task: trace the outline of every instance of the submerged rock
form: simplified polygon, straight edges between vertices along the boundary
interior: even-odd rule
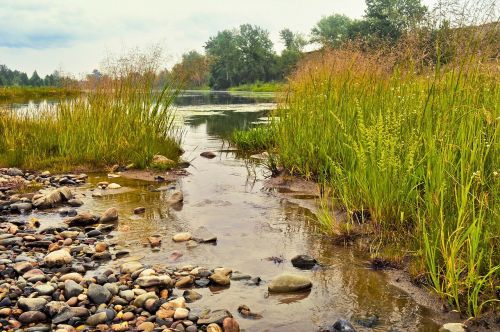
[[[181,191],[177,190],[173,192],[167,200],[167,203],[170,204],[177,204],[183,202],[183,194]]]
[[[298,255],[294,257],[293,257],[291,261],[293,266],[300,269],[310,269],[314,267],[317,263],[317,262],[313,257],[306,255]]]
[[[333,331],[338,332],[356,332],[355,328],[353,327],[351,323],[346,320],[342,319],[340,319],[333,324]]]
[[[101,216],[99,220],[102,223],[107,223],[117,221],[119,217],[118,216],[118,212],[116,208],[112,207],[108,209],[101,215]]]
[[[201,156],[208,159],[212,159],[216,157],[216,154],[213,152],[209,151],[205,151],[205,152],[200,153],[200,157]]]
[[[209,231],[206,227],[202,226],[195,230],[192,237],[193,239],[194,240],[200,243],[212,243],[217,242],[217,236],[216,236]]]
[[[91,212],[82,212],[77,215],[77,216],[69,218],[64,222],[70,226],[85,226],[94,224],[98,222],[99,221],[99,217],[90,213]]]
[[[284,293],[288,292],[292,292],[306,290],[311,289],[312,285],[311,281],[306,277],[300,275],[284,273],[272,280],[268,288],[270,292]]]
[[[172,239],[174,242],[178,242],[189,241],[192,237],[191,233],[187,232],[180,232],[182,233],[178,233],[173,236]]]
[[[465,326],[461,323],[446,323],[439,328],[439,332],[466,332],[467,330]]]

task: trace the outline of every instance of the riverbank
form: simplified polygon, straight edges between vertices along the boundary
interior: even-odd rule
[[[278,92],[283,91],[283,90],[286,86],[286,84],[282,82],[255,82],[257,83],[249,84],[245,84],[233,87],[228,88],[228,91],[255,92]]]
[[[23,101],[33,99],[33,100],[48,99],[63,99],[69,97],[74,97],[78,96],[82,93],[80,90],[71,88],[49,87],[0,87],[0,103],[7,103],[19,101]]]
[[[494,310],[496,303],[495,286],[498,282],[498,235],[499,230],[498,215],[491,207],[495,205],[500,189],[498,178],[498,122],[494,117],[500,96],[494,87],[496,79],[487,62],[482,66],[476,65],[481,61],[474,55],[467,55],[458,62],[431,71],[428,67],[388,62],[389,57],[349,50],[341,50],[312,57],[290,80],[290,94],[273,115],[280,119],[268,126],[233,135],[236,145],[252,151],[265,147],[274,158],[268,160],[272,170],[285,169],[293,175],[313,180],[323,189],[331,187],[331,192],[323,192],[319,222],[327,234],[350,238],[358,223],[371,228],[376,249],[372,256],[381,259],[380,264],[397,265],[410,260],[409,271],[415,278],[425,282],[447,300],[451,307],[472,316],[479,316],[484,309]],[[345,212],[348,222],[340,225],[329,207]]]

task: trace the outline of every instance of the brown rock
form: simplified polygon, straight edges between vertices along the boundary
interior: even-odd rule
[[[238,332],[240,331],[238,322],[233,318],[227,317],[229,318],[225,318],[223,322],[223,328],[224,332]]]
[[[151,247],[157,247],[161,246],[161,239],[159,237],[155,236],[150,236],[152,237],[148,237],[148,242],[150,243]]]
[[[97,242],[99,243],[96,243],[95,247],[95,251],[99,253],[104,252],[107,248],[108,247],[106,243],[102,242]]]

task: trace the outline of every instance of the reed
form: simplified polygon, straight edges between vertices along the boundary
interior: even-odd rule
[[[68,169],[77,166],[100,168],[107,165],[132,163],[137,167],[147,167],[155,154],[161,154],[173,160],[177,160],[180,153],[180,134],[173,124],[174,115],[169,107],[178,91],[166,85],[162,90],[155,89],[155,74],[148,60],[140,65],[131,65],[130,61],[121,61],[107,77],[98,82],[94,82],[86,95],[61,101],[54,106],[46,106],[36,110],[24,112],[3,111],[0,116],[0,165],[30,168]]]
[[[274,151],[279,157],[279,163],[293,174],[327,184],[332,191],[331,204],[345,210],[350,217],[361,211],[367,211],[378,240],[387,245],[396,241],[408,252],[416,253],[413,258],[422,261],[428,281],[452,306],[474,316],[479,315],[486,305],[498,302],[496,295],[500,273],[500,219],[497,206],[500,195],[499,118],[500,93],[498,87],[498,65],[495,56],[474,40],[469,40],[470,47],[452,58],[449,54],[445,65],[440,63],[439,46],[434,62],[415,56],[417,47],[401,51],[401,44],[398,49],[369,52],[352,47],[310,55],[290,79],[289,92],[274,115],[279,120],[272,123],[268,132],[264,134],[263,129],[234,137],[252,137],[246,141],[256,142],[272,134]],[[321,225],[336,234],[336,221],[323,210],[320,215]],[[253,137],[261,132],[261,138]]]

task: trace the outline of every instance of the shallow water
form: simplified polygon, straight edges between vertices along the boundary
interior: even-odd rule
[[[178,103],[179,122],[186,129],[183,144],[185,151],[184,158],[193,164],[187,170],[192,174],[171,184],[155,184],[122,178],[108,179],[106,174],[90,176],[88,187],[81,189],[87,195],[80,210],[103,211],[112,206],[119,210],[120,219],[112,241],[132,251],[132,255],[142,257],[142,263],[183,266],[187,264],[212,268],[222,266],[263,278],[261,286],[247,286],[244,281],[232,281],[229,288],[210,288],[196,289],[204,297],[200,300],[190,304],[190,308],[228,309],[238,320],[244,331],[316,331],[319,326],[331,325],[339,318],[350,319],[359,331],[419,331],[437,331],[438,327],[432,320],[432,312],[416,303],[409,295],[389,284],[383,272],[368,269],[367,254],[346,247],[336,246],[315,227],[315,216],[310,211],[261,189],[267,172],[263,167],[236,156],[222,140],[236,128],[244,128],[265,118],[272,106],[268,96],[231,99],[202,95],[191,92]],[[291,272],[305,275],[312,280],[313,286],[310,292],[281,295],[268,295],[267,283],[282,272]],[[202,244],[195,248],[188,249],[185,243],[174,243],[170,238],[177,232],[195,230],[203,225],[218,237],[217,245]],[[181,208],[175,209],[164,203],[169,191],[151,192],[150,185],[175,187],[183,191],[185,200]],[[320,261],[321,267],[312,271],[296,270],[289,261],[295,254],[308,254]],[[116,182],[124,187],[100,198],[90,198],[91,190],[98,181]],[[380,317],[380,323],[373,329],[363,328],[355,322],[357,318],[374,314]],[[264,317],[259,320],[244,319],[237,314],[237,307],[244,304]],[[152,235],[162,235],[161,251],[154,252],[148,247],[146,238]],[[63,221],[50,215],[37,214],[43,225],[50,225]],[[213,159],[206,159],[199,156],[202,151],[214,151],[218,156]],[[139,206],[146,206],[146,214],[138,216],[131,211]],[[279,265],[267,259],[272,256],[285,258]],[[179,250],[183,255],[175,261],[170,254]],[[117,267],[120,262],[111,262],[108,266]]]

